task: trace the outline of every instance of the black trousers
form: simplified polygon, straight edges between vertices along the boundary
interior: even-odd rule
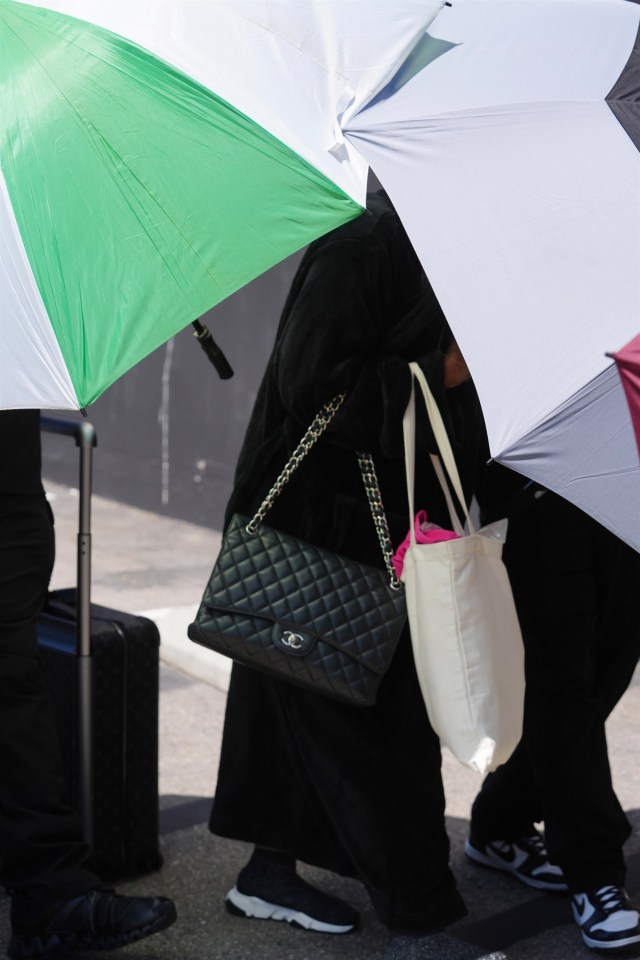
[[[36,619],[45,598],[54,559],[54,537],[51,512],[43,494],[20,495],[1,493],[0,499],[0,882],[10,891],[18,891],[44,899],[66,899],[99,885],[99,878],[91,871],[89,850],[82,841],[79,816],[63,803],[63,777],[53,711],[45,689],[36,641]]]
[[[640,654],[640,620],[637,613],[637,597],[640,586],[640,555],[566,500],[548,491],[510,524],[505,556],[525,640],[527,684],[523,740],[511,759],[485,780],[472,810],[472,832],[480,839],[516,839],[530,833],[534,822],[544,820],[547,846],[552,860],[561,866],[574,893],[612,883],[623,886],[625,874],[623,846],[631,831],[612,784],[605,731],[606,718],[629,685]]]

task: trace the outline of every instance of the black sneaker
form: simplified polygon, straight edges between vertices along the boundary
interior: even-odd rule
[[[575,894],[572,899],[573,916],[580,929],[584,943],[591,948],[601,950],[621,950],[640,943],[640,914],[632,906],[625,890],[615,885],[606,885],[597,890]]]
[[[11,918],[12,935],[8,948],[8,956],[19,960],[64,957],[68,951],[114,949],[144,938],[170,926],[176,919],[175,906],[170,899],[155,897],[123,896],[110,891],[92,890],[71,900],[51,902],[43,906],[32,899],[15,894],[12,899]]]
[[[229,912],[237,916],[267,920],[284,921],[307,930],[335,934],[345,934],[351,932],[359,923],[359,915],[352,907],[334,896],[326,894],[307,883],[295,873],[295,860],[260,851],[254,855],[245,868],[240,872],[236,885],[227,894],[226,905]]]
[[[540,834],[536,833],[532,836],[513,842],[494,840],[483,844],[471,838],[465,842],[464,851],[468,858],[481,865],[512,874],[528,886],[541,890],[563,892],[568,889],[564,876],[560,867],[550,863],[544,842]]]

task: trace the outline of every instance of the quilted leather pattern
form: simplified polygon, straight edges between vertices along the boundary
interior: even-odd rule
[[[249,519],[236,514],[231,521],[196,618],[187,631],[191,639],[247,665],[352,704],[369,705],[375,702],[377,687],[391,661],[401,631],[407,618],[404,591],[391,589],[386,571],[343,557],[263,525],[254,535],[245,530]]]

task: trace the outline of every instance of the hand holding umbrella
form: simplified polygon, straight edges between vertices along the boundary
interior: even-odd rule
[[[471,375],[465,360],[456,341],[453,339],[445,355],[444,364],[444,385],[447,389],[455,387],[465,382],[470,379]]]

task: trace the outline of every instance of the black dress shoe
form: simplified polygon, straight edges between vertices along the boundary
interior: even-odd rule
[[[70,900],[42,903],[17,894],[12,897],[11,920],[12,935],[8,949],[8,957],[17,960],[52,960],[66,956],[70,950],[114,949],[144,938],[170,926],[176,920],[176,911],[171,899],[156,897],[123,896],[110,891],[92,890]]]

